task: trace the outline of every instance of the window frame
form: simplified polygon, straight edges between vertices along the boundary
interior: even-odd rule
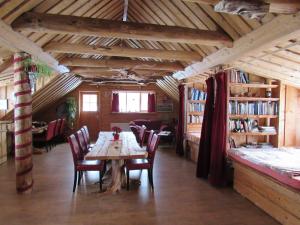
[[[120,93],[126,93],[126,111],[127,109],[127,93],[139,93],[140,97],[139,100],[140,102],[139,107],[139,111],[135,112],[127,112],[129,111],[123,112],[111,112],[114,113],[133,114],[138,114],[149,113],[148,110],[147,108],[147,110],[143,110],[143,112],[141,109],[142,93],[153,94],[157,95],[156,94],[154,91],[149,91],[145,90],[141,91],[137,90],[114,90],[113,89],[112,94],[114,93],[118,93],[120,98]],[[120,99],[119,101],[119,106],[120,104]],[[154,112],[149,112],[152,113],[156,113]]]
[[[100,108],[99,100],[100,102],[99,92],[89,91],[82,91],[78,94],[80,94],[80,113],[94,113],[99,112]],[[83,98],[84,95],[96,95],[96,105],[97,103],[96,111],[84,111],[83,108],[84,103]]]

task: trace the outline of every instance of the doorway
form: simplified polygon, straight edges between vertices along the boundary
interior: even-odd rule
[[[88,92],[84,91],[86,92],[80,92],[79,95],[80,103],[79,120],[79,124],[81,128],[84,124],[85,125],[87,126],[89,131],[91,140],[95,141],[96,139],[97,141],[98,134],[100,130],[100,111],[99,92]]]

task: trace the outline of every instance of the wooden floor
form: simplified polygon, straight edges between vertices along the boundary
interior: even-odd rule
[[[53,224],[70,224],[74,225],[81,224],[95,225],[101,224],[110,225],[115,224],[119,225],[162,224],[183,225],[187,224],[208,225],[268,225],[277,224],[274,220],[247,200],[243,198],[230,188],[222,189],[215,189],[203,181],[195,178],[195,164],[191,162],[176,156],[171,149],[160,149],[157,154],[154,172],[155,193],[150,192],[146,170],[142,175],[142,186],[132,188],[129,192],[125,190],[115,195],[107,195],[96,193],[99,187],[93,183],[98,179],[97,173],[89,173],[86,177],[86,185],[82,185],[74,195],[72,192],[73,168],[71,154],[67,144],[63,144],[58,146],[50,152],[39,155],[34,155],[34,178],[35,182],[33,194],[23,196],[15,194],[14,165],[12,161],[0,166],[0,224],[18,225],[23,224],[34,225]]]

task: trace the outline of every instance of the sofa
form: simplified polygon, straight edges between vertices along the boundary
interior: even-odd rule
[[[140,126],[144,125],[148,128],[146,129],[149,130],[159,131],[161,127],[162,123],[162,121],[160,120],[152,120],[140,119],[136,119],[138,120],[134,120],[129,123],[130,126],[134,126],[135,125]]]

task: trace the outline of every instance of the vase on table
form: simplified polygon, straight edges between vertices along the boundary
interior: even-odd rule
[[[120,140],[119,139],[119,133],[115,133],[114,136],[114,141]]]

